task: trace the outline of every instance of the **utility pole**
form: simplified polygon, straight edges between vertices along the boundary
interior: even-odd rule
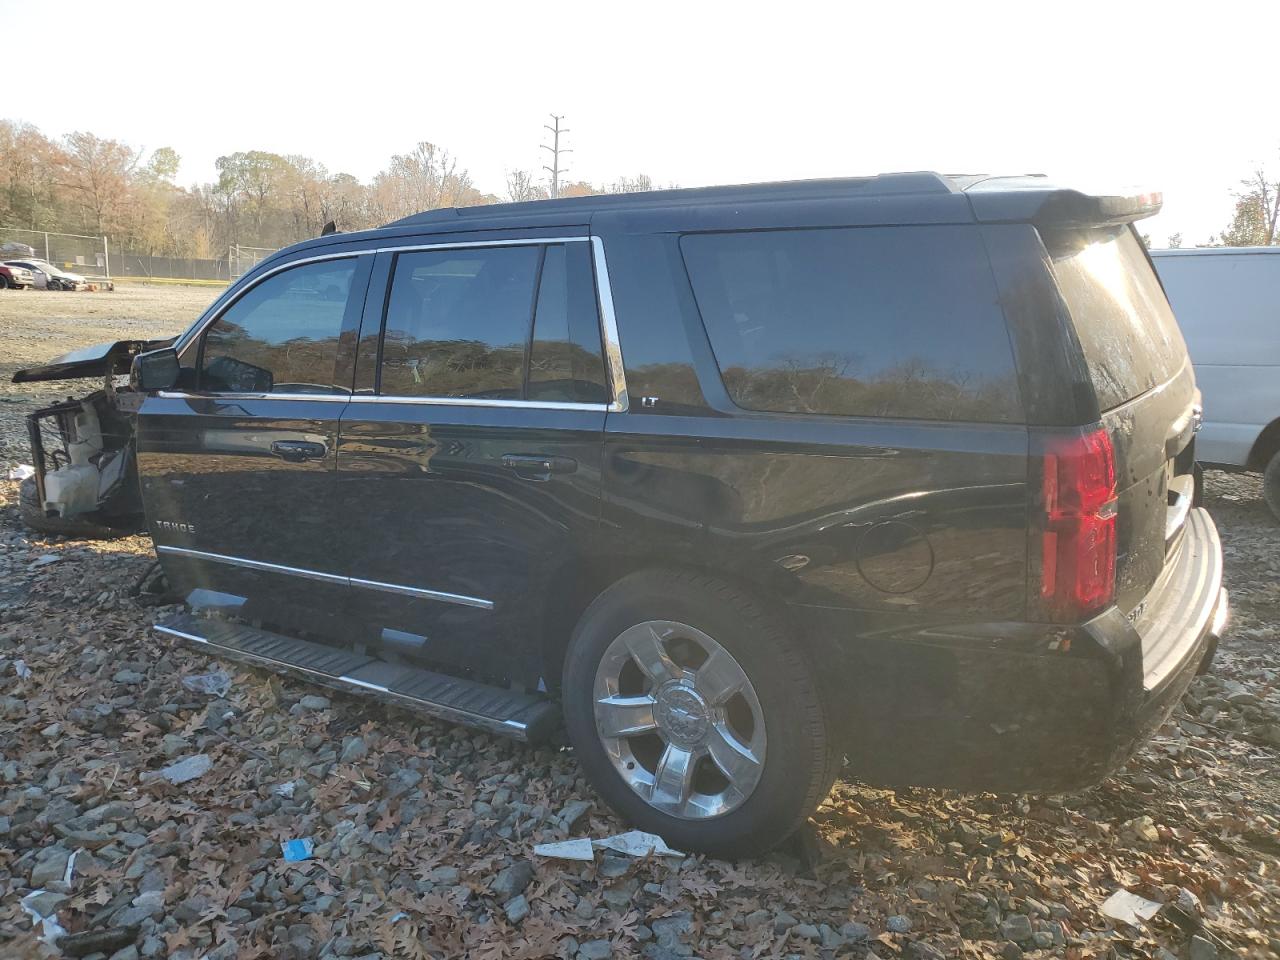
[[[550,114],[555,125],[544,125],[545,129],[553,134],[553,145],[542,144],[541,148],[549,151],[552,156],[552,166],[542,166],[551,176],[550,196],[554,198],[558,197],[560,192],[560,176],[567,171],[568,167],[562,167],[560,161],[560,154],[572,152],[570,148],[561,148],[560,143],[561,135],[569,132],[567,128],[562,128],[560,125],[565,115]]]

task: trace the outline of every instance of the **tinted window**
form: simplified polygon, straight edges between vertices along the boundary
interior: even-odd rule
[[[533,310],[540,249],[536,246],[420,251],[397,256],[387,308],[380,385],[383,394],[412,396],[518,398],[522,396],[525,351]]]
[[[1042,232],[1059,287],[1067,306],[1102,410],[1109,410],[1172,378],[1186,360],[1186,349],[1168,300],[1133,231],[1128,226],[1105,229]]]
[[[685,236],[681,242],[695,295],[727,389],[736,404],[751,409],[785,412],[999,422],[1020,419],[1012,353],[981,239],[974,229],[963,227],[892,227],[766,232]]]
[[[656,235],[636,235],[621,231],[608,238],[606,251],[629,394],[635,406],[653,413],[703,413],[707,405],[694,368],[691,332],[706,344],[684,274],[685,270],[676,238]]]
[[[539,286],[529,364],[527,398],[531,400],[581,402],[607,402],[607,394],[593,272],[587,243],[578,243],[562,246],[550,246],[546,250]]]
[[[338,340],[356,266],[354,258],[303,265],[269,277],[246,292],[205,333],[202,347],[200,388],[221,392],[329,393],[350,391],[333,386]]]

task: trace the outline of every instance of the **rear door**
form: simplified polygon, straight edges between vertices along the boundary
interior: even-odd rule
[[[362,638],[382,656],[498,680],[521,677],[536,685],[539,645],[550,586],[565,575],[594,538],[599,514],[602,431],[610,396],[606,383],[590,241],[585,236],[565,239],[438,244],[381,253],[374,276],[386,276],[386,296],[370,297],[361,341],[382,330],[380,350],[361,349],[357,379],[369,391],[357,395],[342,423],[338,459],[338,493],[352,593],[351,611],[367,628]]]
[[[347,594],[343,565],[335,548],[334,489],[339,418],[351,395],[351,364],[339,355],[343,330],[357,328],[373,257],[351,255],[281,267],[252,282],[181,350],[183,389],[148,397],[140,410],[137,435],[138,462],[149,526],[169,580],[194,606],[214,606],[289,629],[335,634],[324,628],[325,614],[340,608]]]

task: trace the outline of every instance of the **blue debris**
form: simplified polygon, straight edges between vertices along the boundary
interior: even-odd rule
[[[313,856],[314,843],[311,838],[301,838],[284,841],[280,844],[285,862],[299,862],[308,860]]]

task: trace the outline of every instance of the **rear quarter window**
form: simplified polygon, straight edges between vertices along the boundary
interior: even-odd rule
[[[680,243],[697,303],[729,396],[741,408],[773,412],[985,422],[1017,422],[1022,418],[1012,351],[982,239],[974,227],[904,226],[685,235]]]
[[[1106,412],[1173,378],[1186,361],[1186,346],[1164,291],[1133,229],[1126,227],[1042,231],[1041,235],[1051,259],[1056,282],[1068,310],[1101,409]]]

